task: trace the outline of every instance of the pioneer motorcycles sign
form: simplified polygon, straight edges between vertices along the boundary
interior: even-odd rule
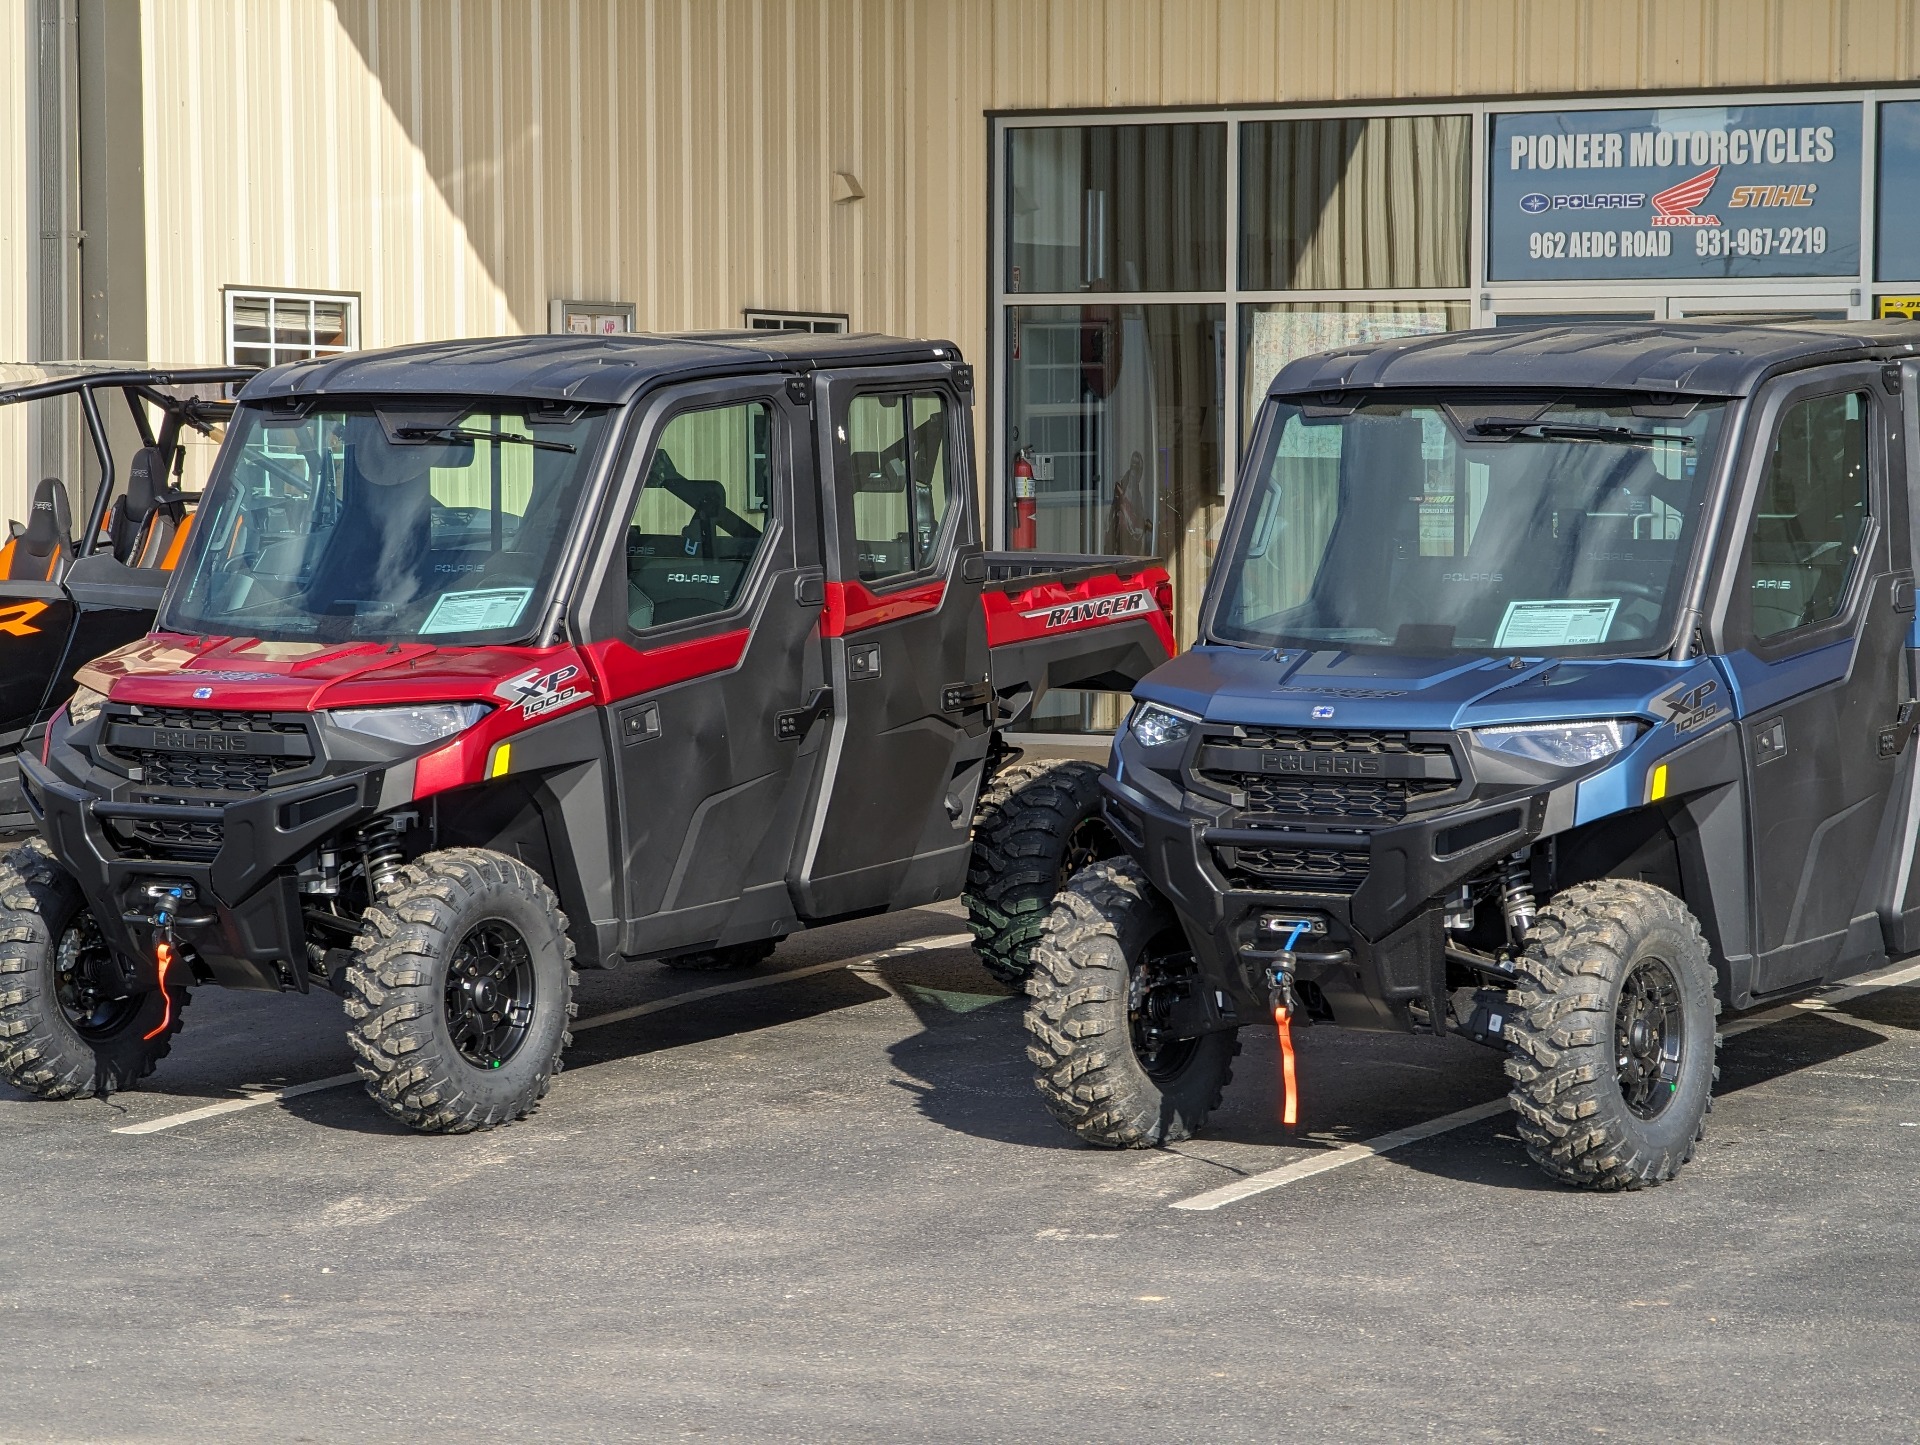
[[[1858,104],[1787,104],[1651,110],[1603,110],[1495,115],[1491,122],[1488,275],[1494,281],[1602,279],[1609,280],[1854,276],[1860,262],[1861,112]]]

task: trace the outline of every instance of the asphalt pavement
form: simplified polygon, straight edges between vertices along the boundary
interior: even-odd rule
[[[1020,1005],[978,968],[952,905],[803,934],[746,974],[685,974],[644,963],[582,977],[578,1042],[546,1105],[529,1121],[460,1139],[408,1135],[351,1085],[338,1001],[199,992],[172,1054],[140,1092],[54,1105],[0,1090],[0,1440],[127,1440],[1120,1439],[1913,1440],[1920,1408],[1920,1292],[1914,1183],[1920,1162],[1920,983],[1878,988],[1730,1033],[1707,1144],[1677,1182],[1638,1194],[1596,1197],[1557,1188],[1532,1169],[1503,1110],[1499,1056],[1466,1042],[1306,1031],[1300,1038],[1303,1120],[1292,1138],[1277,1125],[1274,1042],[1250,1030],[1225,1105],[1203,1138],[1163,1151],[1108,1153],[1082,1147],[1050,1121],[1028,1079]],[[1438,1130],[1379,1156],[1351,1146],[1431,1128]]]

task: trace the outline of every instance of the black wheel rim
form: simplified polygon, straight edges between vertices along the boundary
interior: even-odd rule
[[[524,1043],[535,1011],[535,974],[530,949],[520,933],[504,921],[490,920],[476,925],[462,938],[451,959],[445,994],[445,1013],[451,1040],[464,1059],[481,1069],[497,1069],[513,1057]]]
[[[1615,1014],[1615,1033],[1618,1087],[1631,1113],[1642,1119],[1655,1119],[1669,1107],[1677,1090],[1685,1059],[1684,1009],[1680,989],[1672,969],[1662,960],[1648,958],[1636,962],[1623,982]]]
[[[1111,832],[1099,817],[1088,817],[1077,823],[1069,833],[1061,864],[1059,882],[1062,887],[1080,870],[1117,852]]]
[[[112,962],[92,914],[82,911],[73,918],[61,935],[55,949],[56,993],[63,1015],[81,1037],[90,1041],[106,1040],[122,1031],[138,1012],[142,996],[126,993],[116,985],[103,985],[98,981]]]
[[[1175,935],[1155,940],[1134,963],[1129,980],[1128,1007],[1131,1041],[1136,1056],[1147,1076],[1159,1082],[1175,1077],[1188,1066],[1201,1042],[1197,1037],[1172,1037],[1167,1029],[1173,1007],[1189,985],[1194,961],[1183,937]]]

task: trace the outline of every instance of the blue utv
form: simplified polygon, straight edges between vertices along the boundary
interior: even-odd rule
[[[1093,1144],[1135,1148],[1189,1136],[1219,1102],[1244,1025],[1279,1023],[1289,1065],[1293,1024],[1460,1034],[1505,1050],[1519,1129],[1535,1161],[1557,1180],[1593,1189],[1633,1189],[1670,1180],[1692,1155],[1712,1101],[1718,1014],[1805,991],[1920,949],[1913,485],[1920,484],[1920,328],[1910,323],[1572,324],[1405,339],[1296,360],[1278,373],[1259,416],[1192,648],[1140,682],[1105,778],[1105,813],[1125,856],[1084,869],[1056,902],[1035,952],[1027,1019],[1041,1094],[1063,1124]]]

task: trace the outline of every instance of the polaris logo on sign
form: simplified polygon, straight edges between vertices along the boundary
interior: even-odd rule
[[[1151,591],[1139,590],[1053,607],[1023,612],[1022,617],[1031,620],[1043,620],[1046,628],[1051,629],[1089,621],[1104,621],[1148,612],[1157,606]]]

